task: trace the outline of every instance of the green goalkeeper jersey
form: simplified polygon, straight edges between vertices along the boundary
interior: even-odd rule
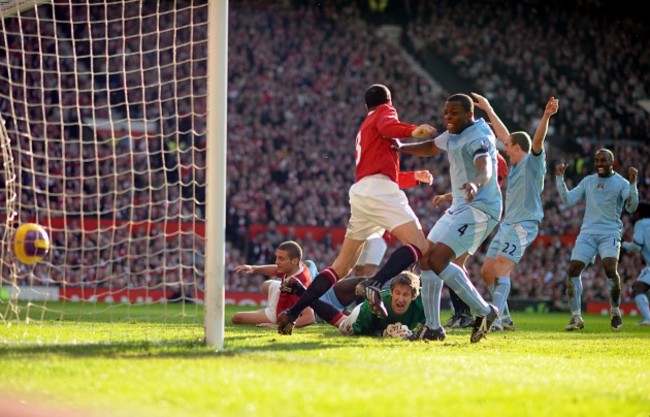
[[[359,315],[352,326],[355,335],[381,335],[383,331],[389,324],[400,323],[407,326],[411,330],[415,329],[418,324],[426,322],[421,297],[420,295],[411,303],[408,309],[404,314],[398,315],[392,309],[392,297],[389,290],[382,290],[382,298],[388,312],[388,316],[384,318],[379,318],[372,313],[367,300],[361,305]]]

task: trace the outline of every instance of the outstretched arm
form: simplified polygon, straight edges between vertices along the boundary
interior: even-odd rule
[[[476,93],[472,92],[471,94],[477,102],[474,103],[476,107],[484,111],[487,115],[492,125],[492,127],[498,139],[502,141],[509,137],[510,133],[508,129],[495,112],[492,107],[487,98]]]
[[[622,246],[625,250],[630,251],[640,251],[645,243],[645,228],[641,226],[641,223],[637,222],[634,227],[634,231],[631,243],[626,241],[622,242]]]
[[[536,130],[532,143],[532,150],[533,154],[538,155],[542,152],[544,144],[545,139],[547,134],[550,117],[556,113],[557,113],[559,106],[559,100],[551,97],[547,103],[545,109],[544,113]]]
[[[232,272],[238,273],[243,272],[241,273],[249,274],[258,273],[267,276],[273,276],[277,275],[277,266],[273,264],[265,265],[249,265],[245,264],[243,265],[239,265],[234,268]]]
[[[632,252],[633,251],[639,251],[643,248],[634,242],[631,242],[623,241],[621,244],[624,250]]]
[[[413,187],[421,183],[425,183],[429,185],[433,184],[433,176],[430,171],[426,170],[417,170],[419,171],[414,171],[398,172],[398,184],[401,189],[405,189]]]
[[[584,197],[584,187],[582,180],[573,190],[569,191],[565,183],[564,178],[564,174],[569,164],[558,164],[555,169],[556,177],[556,186],[562,203],[570,207],[574,205]]]
[[[399,141],[395,141],[394,148],[399,152],[416,156],[423,157],[427,157],[439,154],[444,151],[437,147],[435,143],[435,139],[425,141],[407,144]]]

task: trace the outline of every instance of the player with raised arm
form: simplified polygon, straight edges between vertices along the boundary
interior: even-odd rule
[[[504,143],[510,166],[505,202],[505,212],[497,233],[491,241],[482,270],[483,279],[501,316],[507,308],[507,300],[511,286],[511,273],[523,256],[525,250],[537,237],[540,223],[544,215],[541,197],[544,187],[544,180],[546,172],[546,157],[544,145],[550,118],[558,111],[559,101],[553,97],[549,99],[532,141],[527,133],[522,131],[510,133],[507,128],[495,112],[487,99],[479,94],[472,93],[476,106],[486,112],[498,139]],[[492,330],[503,330],[501,319],[496,319]]]
[[[418,219],[409,204],[405,194],[398,185],[399,171],[399,156],[392,146],[395,138],[426,138],[436,131],[429,125],[416,126],[399,121],[397,112],[392,104],[390,90],[382,84],[374,84],[367,89],[363,97],[368,113],[357,134],[355,150],[356,168],[355,182],[349,191],[351,214],[341,250],[333,264],[318,275],[293,307],[282,312],[278,318],[280,334],[290,334],[301,311],[321,296],[337,281],[348,274],[356,264],[365,241],[372,233],[390,231],[403,245],[392,254],[386,263],[375,276],[382,284],[418,261],[428,246]],[[363,286],[362,290],[377,315],[384,316],[388,313],[382,303],[380,287]]]
[[[439,285],[441,279],[477,314],[470,340],[473,344],[482,339],[488,332],[491,325],[498,317],[498,311],[496,307],[487,303],[472,284],[464,270],[451,261],[466,253],[473,253],[487,237],[501,218],[502,196],[494,172],[497,165],[497,153],[494,134],[488,124],[482,119],[474,120],[474,103],[467,94],[455,94],[447,99],[444,109],[444,115],[447,131],[432,140],[410,144],[399,144],[400,151],[418,156],[426,157],[447,152],[452,189],[452,205],[433,227],[428,236],[431,246],[421,261],[423,289],[423,301],[428,324],[434,309],[439,308],[439,301],[431,298],[440,293],[436,288],[425,293],[425,285]],[[443,340],[444,330],[426,325],[421,330],[421,340]]]
[[[596,173],[585,177],[576,187],[569,191],[564,181],[564,174],[568,165],[559,163],[556,167],[556,184],[561,200],[568,208],[584,199],[586,203],[582,225],[571,255],[566,285],[572,317],[565,330],[570,331],[584,328],[584,321],[581,315],[581,298],[583,289],[581,275],[586,265],[592,262],[596,255],[600,255],[601,261],[607,277],[610,297],[611,330],[618,331],[623,326],[620,310],[620,277],[617,271],[623,224],[621,218],[623,206],[628,213],[634,213],[639,203],[637,184],[638,170],[631,166],[628,170],[629,181],[614,171],[614,153],[607,149],[601,148],[595,152],[594,162]]]

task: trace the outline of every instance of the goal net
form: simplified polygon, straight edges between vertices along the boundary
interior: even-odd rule
[[[0,5],[0,107],[2,151],[2,296],[0,300],[0,320],[6,322],[73,318],[86,321],[91,314],[101,320],[163,319],[175,322],[201,322],[204,284],[204,244],[207,88],[207,1],[58,0],[50,1],[3,1]],[[42,262],[29,266],[18,263],[9,250],[13,228],[26,221],[42,224],[50,233],[51,251]]]

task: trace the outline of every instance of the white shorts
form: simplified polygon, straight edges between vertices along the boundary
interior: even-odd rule
[[[374,233],[382,234],[386,230],[391,231],[401,225],[414,221],[419,229],[421,229],[420,222],[412,209],[404,192],[400,190],[398,185],[385,176],[381,174],[365,177],[351,187],[349,193],[349,198],[351,209],[351,214],[346,233],[346,237],[356,240],[365,240]]]
[[[280,281],[274,281],[269,284],[268,291],[267,306],[265,309],[265,313],[267,317],[271,323],[276,324],[277,322],[277,307],[279,299],[280,293],[280,289],[281,285]]]
[[[382,261],[387,250],[387,244],[381,235],[374,234],[366,240],[365,244],[358,261],[356,265],[364,265],[369,264],[378,266]]]
[[[362,304],[358,304],[346,318],[339,323],[339,331],[345,335],[352,336],[354,333],[352,326],[356,321],[358,317]]]

